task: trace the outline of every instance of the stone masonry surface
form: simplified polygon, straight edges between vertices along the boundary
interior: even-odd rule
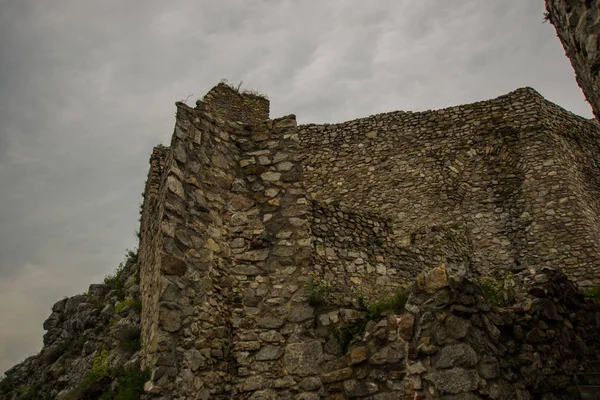
[[[299,129],[308,198],[327,203],[336,201],[359,214],[368,212],[389,218],[387,231],[378,241],[398,253],[425,249],[430,247],[420,232],[443,231],[462,234],[468,250],[463,252],[464,258],[450,261],[464,264],[486,273],[564,262],[566,273],[584,285],[599,284],[600,275],[595,265],[598,256],[599,210],[598,181],[599,127],[597,123],[576,116],[547,101],[531,88],[523,88],[496,99],[442,110],[416,113],[396,112],[377,115],[340,124],[302,125]],[[440,256],[456,257],[458,253],[441,251]]]
[[[343,356],[331,342],[331,328],[351,324],[365,316],[358,298],[382,298],[412,284],[418,274],[444,264],[451,271],[502,278],[509,272],[557,267],[583,287],[600,284],[599,257],[599,125],[568,112],[542,98],[535,90],[526,87],[492,100],[435,111],[386,113],[339,124],[297,125],[295,115],[269,120],[267,99],[237,92],[225,84],[218,84],[193,109],[178,102],[175,130],[170,147],[156,147],[152,156],[142,216],[140,249],[143,347],[142,366],[151,370],[151,379],[146,385],[146,396],[163,399],[199,399],[222,398],[251,399],[385,398],[420,393],[429,384],[408,388],[404,381],[407,349],[398,343],[378,342],[367,352],[371,365],[397,365],[374,380],[362,381],[368,372],[341,365]],[[451,357],[441,365],[455,368],[420,377],[448,395],[477,390],[480,374],[455,367]],[[310,301],[314,282],[330,285],[324,304]],[[447,373],[455,374],[461,388],[444,388]]]

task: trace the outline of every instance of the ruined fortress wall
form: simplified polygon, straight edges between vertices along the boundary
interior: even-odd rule
[[[157,147],[152,155],[142,218],[140,256],[141,266],[143,365],[152,371],[152,383],[147,392],[163,398],[238,398],[242,399],[311,398],[325,390],[323,376],[341,366],[330,337],[331,324],[351,323],[365,313],[357,300],[361,294],[373,299],[385,295],[408,283],[416,274],[441,264],[504,276],[509,269],[555,265],[583,284],[598,284],[599,278],[591,261],[598,256],[598,180],[597,176],[598,126],[550,104],[528,87],[493,100],[431,112],[384,114],[340,124],[297,126],[295,116],[263,120],[269,105],[220,84],[194,110],[179,102],[175,128],[170,148]],[[333,286],[326,303],[316,304],[310,298],[324,281]]]
[[[274,396],[290,396],[289,388],[306,378],[318,374],[317,364],[321,361],[321,344],[314,339],[314,313],[304,289],[313,267],[312,247],[306,215],[307,203],[304,192],[302,170],[298,160],[296,122],[294,116],[257,122],[265,108],[243,110],[246,119],[233,122],[222,119],[229,111],[219,109],[215,104],[230,104],[239,94],[233,91],[226,91],[193,109],[179,102],[175,130],[170,149],[165,150],[165,164],[160,170],[153,161],[148,182],[160,181],[153,196],[147,188],[140,252],[144,298],[143,318],[144,366],[152,370],[152,386],[147,391],[166,398],[270,398]]]
[[[584,93],[594,112],[596,119],[600,116],[600,44],[599,40],[600,30],[600,0],[545,0],[549,20],[553,25],[575,72],[577,81]]]
[[[168,147],[154,147],[150,160],[150,168],[145,188],[140,227],[140,236],[139,263],[145,267],[140,269],[140,282],[141,286],[140,295],[144,308],[142,328],[142,336],[144,340],[144,348],[153,349],[145,354],[146,358],[141,362],[145,366],[154,365],[153,354],[154,356],[157,340],[156,335],[158,331],[158,302],[159,290],[157,286],[160,273],[160,250],[162,246],[160,234],[160,220],[164,209],[163,202],[165,188],[164,181],[166,177],[164,173],[167,162],[170,155]]]
[[[437,251],[438,258],[447,258],[447,262],[474,268],[483,273],[502,274],[509,270],[538,265],[571,262],[570,276],[574,278],[595,276],[591,282],[587,279],[581,280],[586,284],[600,282],[587,260],[579,259],[579,250],[574,242],[586,242],[586,238],[570,236],[562,224],[554,222],[558,218],[581,219],[562,198],[577,195],[575,182],[568,188],[564,187],[568,168],[558,159],[563,156],[557,145],[558,137],[549,130],[553,122],[542,123],[541,115],[547,102],[533,89],[524,88],[492,100],[435,111],[415,113],[398,112],[383,114],[339,124],[305,125],[299,127],[308,196],[313,199],[325,201],[339,200],[341,204],[359,213],[368,210],[393,219],[394,241],[400,244],[409,243],[408,249],[433,249],[431,244],[420,240],[421,232],[442,231],[460,233],[467,241],[461,249],[473,248],[473,253],[465,259],[452,260],[453,252]],[[598,132],[597,126],[586,124],[593,138]],[[558,107],[552,112],[561,116],[570,114]],[[574,120],[583,125],[584,119],[574,116]],[[581,168],[580,160],[576,160],[577,168]]]

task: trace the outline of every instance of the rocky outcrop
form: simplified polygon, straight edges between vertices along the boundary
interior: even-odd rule
[[[546,19],[551,22],[554,27],[575,72],[576,79],[592,108],[597,120],[600,116],[600,45],[599,41],[600,29],[600,2],[596,0],[545,0],[546,10]]]
[[[29,358],[5,372],[6,377],[0,383],[0,398],[9,400],[24,399],[64,399],[97,398],[104,393],[114,389],[113,395],[128,390],[132,393],[139,392],[147,378],[139,369],[140,330],[139,273],[136,253],[128,252],[127,259],[114,276],[106,277],[104,284],[91,284],[88,292],[61,300],[52,306],[52,313],[42,326],[47,331],[43,339],[44,347],[38,355]],[[105,395],[104,399],[112,399],[111,395]]]

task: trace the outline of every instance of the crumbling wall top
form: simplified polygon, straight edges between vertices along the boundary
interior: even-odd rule
[[[225,120],[240,122],[247,124],[257,124],[269,118],[270,103],[266,96],[253,92],[240,90],[224,82],[221,82],[207,93],[202,100],[196,101],[197,109],[203,109]]]

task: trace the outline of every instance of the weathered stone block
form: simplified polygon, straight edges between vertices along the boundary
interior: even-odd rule
[[[187,266],[185,261],[179,258],[169,254],[163,254],[161,258],[161,262],[162,270],[168,275],[184,275],[187,269]]]
[[[367,348],[364,346],[360,346],[358,347],[354,347],[349,350],[350,361],[351,365],[358,364],[368,359]]]
[[[267,361],[274,360],[278,359],[282,357],[284,353],[283,349],[279,347],[271,345],[266,346],[261,348],[254,358],[258,361]]]
[[[424,380],[431,381],[438,391],[443,394],[456,394],[473,391],[477,389],[479,382],[479,376],[475,370],[468,370],[460,368],[454,368],[446,370],[436,371],[432,373],[424,375]]]
[[[174,332],[178,331],[181,326],[181,316],[179,311],[166,309],[161,309],[159,313],[159,322],[161,326],[165,331],[170,332]]]
[[[437,368],[441,369],[460,366],[466,367],[470,367],[476,364],[478,360],[475,350],[467,343],[460,343],[462,344],[449,345],[442,348],[439,352],[439,357],[436,364]]]
[[[315,374],[319,370],[318,367],[322,360],[323,355],[321,343],[318,341],[312,341],[310,342],[288,344],[285,349],[284,361],[284,365],[288,373],[293,375],[306,376]]]

